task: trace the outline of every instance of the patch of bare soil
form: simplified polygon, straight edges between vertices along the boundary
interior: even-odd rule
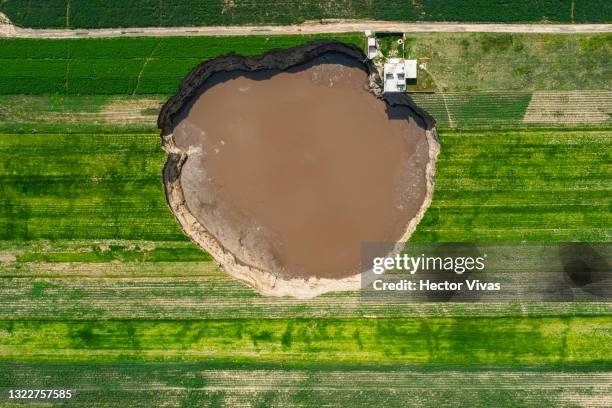
[[[523,123],[530,124],[566,125],[604,124],[612,122],[612,92],[607,90],[578,90],[576,91],[535,91],[529,104],[523,119]]]
[[[433,188],[434,165],[439,149],[433,120],[415,105],[406,94],[379,98],[380,81],[374,67],[365,62],[361,49],[327,41],[267,54],[259,58],[223,57],[202,64],[187,77],[180,92],[163,107],[159,120],[164,147],[170,154],[164,173],[168,203],[187,234],[214,257],[228,273],[266,294],[281,296],[311,297],[327,291],[356,289],[360,287],[361,247],[364,242],[394,242],[408,239],[429,205]]]
[[[0,13],[0,36],[9,36],[14,35],[15,31],[15,27],[14,26],[7,16],[1,12]]]

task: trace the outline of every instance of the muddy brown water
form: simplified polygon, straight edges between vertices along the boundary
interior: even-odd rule
[[[360,273],[361,243],[367,241],[397,241],[402,237],[410,220],[417,214],[426,194],[426,165],[428,161],[428,147],[423,123],[407,107],[391,108],[367,90],[367,73],[361,65],[341,55],[327,54],[299,67],[286,71],[238,72],[216,73],[203,87],[178,120],[173,133],[175,144],[188,155],[179,177],[188,209],[222,246],[242,263],[262,269],[282,278],[298,277],[343,278]]]

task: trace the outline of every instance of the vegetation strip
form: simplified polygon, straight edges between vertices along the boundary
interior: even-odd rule
[[[3,72],[0,76],[0,94],[115,94],[120,95],[174,93],[185,74],[204,59],[233,52],[245,55],[256,55],[275,48],[285,48],[302,44],[313,39],[326,38],[362,45],[364,40],[361,34],[261,37],[202,37],[146,38],[63,40],[0,39],[0,47],[3,51],[0,62],[3,66]],[[65,69],[69,63],[70,71]]]
[[[408,21],[518,22],[609,22],[612,17],[612,9],[606,0],[578,0],[574,2],[566,0],[526,0],[504,1],[493,3],[481,0],[466,5],[463,0],[446,0],[442,8],[437,0],[423,0],[411,6],[400,0],[355,0],[348,3],[341,1],[322,2],[318,1],[288,0],[281,2],[230,2],[219,0],[167,0],[161,3],[156,0],[112,4],[102,0],[48,0],[43,3],[32,3],[20,0],[10,0],[3,3],[0,9],[13,23],[20,26],[45,28],[51,27],[81,28],[222,25],[272,24],[294,24],[310,20],[333,19],[356,19]]]
[[[295,46],[313,39],[335,39],[363,47],[364,38],[360,32],[351,34],[257,37],[188,37],[51,40],[25,39],[0,39],[1,57],[0,94],[117,94],[128,95],[171,94],[176,90],[181,79],[194,67],[205,59],[225,54],[231,51],[244,55],[257,55],[271,49]],[[419,90],[439,92],[478,91],[590,90],[609,89],[606,67],[611,50],[612,34],[579,34],[573,35],[482,33],[412,33],[407,35],[406,48],[409,57],[420,59],[426,70],[419,70]],[[429,77],[428,72],[436,77],[437,87]],[[70,68],[66,78],[68,63]]]
[[[425,109],[435,117],[439,128],[443,129],[452,126],[459,129],[562,128],[575,129],[586,128],[597,129],[612,125],[612,90],[588,91],[553,91],[549,92],[507,91],[466,91],[446,93],[419,93],[410,95],[417,104]],[[168,99],[166,95],[126,96],[104,95],[4,95],[0,100],[0,132],[5,133],[143,133],[156,131],[155,119],[163,102]]]
[[[612,317],[594,317],[486,318],[449,318],[307,319],[240,319],[193,321],[25,321],[0,321],[0,349],[4,358],[11,360],[71,361],[86,360],[102,361],[125,360],[203,360],[272,362],[281,359],[288,364],[325,362],[350,363],[462,365],[489,364],[576,364],[609,361],[612,356],[607,346],[612,329]]]
[[[415,241],[472,241],[487,242],[538,241],[569,241],[606,242],[612,238],[609,167],[612,133],[606,130],[553,131],[499,131],[442,132],[442,150],[438,163],[440,171],[432,204],[413,236]],[[167,241],[187,241],[166,206],[161,181],[164,153],[159,146],[159,136],[155,134],[48,134],[28,135],[0,134],[0,154],[7,158],[0,163],[0,227],[0,238],[5,240],[60,239],[105,239]]]
[[[327,364],[311,364],[290,368],[280,364],[251,364],[224,362],[197,362],[63,363],[36,362],[31,363],[0,363],[0,388],[30,388],[75,389],[75,395],[69,405],[89,407],[103,400],[106,404],[140,406],[202,406],[212,405],[229,406],[274,406],[278,407],[321,406],[333,401],[342,406],[370,406],[403,407],[406,401],[419,401],[426,396],[427,401],[422,405],[434,407],[507,405],[512,406],[538,405],[557,406],[572,405],[582,401],[605,400],[610,391],[611,375],[607,364],[522,366],[387,366]]]

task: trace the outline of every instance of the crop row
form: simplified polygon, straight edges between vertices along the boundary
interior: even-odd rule
[[[359,45],[363,44],[362,34],[321,36],[226,37],[81,39],[73,40],[1,39],[0,72],[0,94],[172,94],[185,74],[204,59],[232,52],[247,55],[260,54],[270,49],[294,46],[316,38],[333,38]],[[461,33],[409,34],[407,41],[410,57],[421,58],[423,68],[419,70],[418,88],[440,92],[505,91],[527,92],[537,90],[587,90],[608,89],[607,67],[611,34],[564,35]]]
[[[364,39],[359,35],[340,35],[313,36],[238,37],[146,38],[63,40],[0,39],[2,70],[0,74],[0,94],[132,94],[173,93],[184,76],[202,60],[231,52],[247,55],[260,54],[271,49],[291,47],[315,39],[330,38],[361,45]]]
[[[50,0],[43,2],[34,2],[27,0],[9,0],[2,3],[0,9],[17,25],[33,27],[62,27],[85,28],[109,27],[178,26],[209,25],[269,24],[287,24],[300,23],[307,20],[360,18],[399,21],[454,21],[477,22],[608,22],[612,17],[609,3],[603,0],[547,0],[531,1],[527,0],[491,2],[480,0],[467,3],[460,0],[425,0],[409,5],[400,0],[357,0],[349,2],[339,0],[329,1],[314,0],[302,1],[297,0],[225,2],[221,0],[198,1],[194,0],[145,0],[111,3],[100,0]]]
[[[238,407],[271,406],[277,407],[324,406],[332,401],[339,406],[363,407],[382,406],[393,408],[417,401],[428,407],[444,407],[465,406],[480,407],[505,405],[512,406],[571,406],[583,401],[606,401],[612,376],[600,366],[574,366],[571,371],[557,366],[497,368],[441,367],[403,367],[397,366],[377,367],[317,366],[292,369],[273,364],[197,363],[166,363],[144,362],[118,363],[4,363],[0,364],[0,389],[30,388],[75,389],[75,395],[69,405],[79,407],[98,407],[103,400],[106,406],[225,406]]]
[[[2,265],[0,273],[13,275],[0,277],[0,319],[21,320],[78,320],[101,319],[165,320],[172,319],[188,320],[238,318],[275,318],[336,317],[480,317],[575,316],[612,315],[612,304],[598,302],[526,302],[462,303],[406,302],[388,299],[363,301],[359,292],[334,293],[307,300],[263,297],[247,286],[232,279],[212,262],[114,262],[88,263],[66,262],[59,263],[23,262]],[[536,273],[526,274],[525,285],[542,277]],[[26,277],[22,275],[34,275],[46,277]]]
[[[611,203],[606,198],[610,187],[609,166],[612,138],[609,131],[498,131],[444,132],[442,136],[443,147],[437,166],[436,189],[432,204],[413,237],[420,241],[606,241],[610,239]],[[158,134],[51,134],[29,135],[2,134],[0,138],[0,152],[5,158],[0,164],[0,236],[4,239],[118,239],[185,240],[165,202],[160,176],[165,154],[160,148]]]
[[[532,93],[523,91],[503,91],[443,92],[432,94],[412,94],[413,99],[436,119],[439,126],[467,128],[500,127],[512,128],[528,126],[569,126],[584,125],[609,126],[612,122],[612,91],[606,90],[581,91],[537,91]]]
[[[334,39],[363,46],[363,35],[359,33],[342,34],[296,35],[272,36],[228,36],[216,37],[212,36],[204,37],[151,37],[75,39],[61,40],[17,39],[0,39],[0,43],[2,47],[2,58],[11,59],[41,59],[45,60],[84,59],[88,60],[103,59],[129,59],[158,58],[162,59],[177,58],[191,58],[204,59],[232,52],[244,55],[256,55],[275,48],[285,48],[302,44],[308,41],[319,39]]]
[[[160,149],[158,134],[0,134],[0,154],[5,158],[0,164],[0,220],[3,243],[0,249],[2,318],[90,318],[97,315],[112,318],[178,318],[239,316],[406,315],[492,315],[611,313],[597,304],[418,305],[361,304],[358,294],[330,294],[314,301],[285,300],[274,302],[256,295],[250,288],[231,280],[184,237],[164,200],[161,173],[165,153]],[[433,202],[413,237],[417,241],[470,241],[474,242],[561,241],[608,242],[612,233],[609,167],[612,138],[610,131],[557,130],[521,131],[488,130],[484,131],[444,131]]]
[[[161,182],[161,171],[165,154],[160,148],[158,136],[153,134],[71,135],[45,135],[5,135],[0,136],[0,154],[5,158],[0,165],[0,171],[3,187],[0,193],[0,222],[3,239],[29,239],[44,236],[48,238],[69,237],[73,239],[99,237],[171,239],[185,239],[172,216],[167,209]]]
[[[215,264],[207,254],[188,241],[62,240],[38,240],[34,241],[3,241],[0,250],[0,319],[49,320],[102,318],[107,319],[212,319],[227,318],[336,317],[448,316],[454,317],[497,316],[549,316],[612,315],[612,303],[571,302],[423,303],[413,303],[387,299],[362,301],[360,292],[332,293],[313,299],[265,298],[246,286],[232,279]],[[524,288],[529,287],[541,278],[540,269],[534,267],[527,272],[513,271],[505,281]],[[557,265],[559,260],[554,256],[547,265]]]
[[[606,68],[608,64],[612,34],[586,34],[568,35],[489,33],[409,33],[406,39],[407,52],[410,57],[419,59],[418,88],[424,90],[435,90],[441,92],[470,91],[530,91],[543,90],[554,91],[583,89],[587,90],[610,89]]]
[[[215,360],[241,362],[272,362],[282,360],[286,365],[308,363],[383,364],[462,365],[493,364],[503,365],[520,364],[591,364],[612,359],[612,350],[606,346],[607,334],[612,328],[612,316],[584,317],[512,317],[451,318],[433,317],[377,318],[231,319],[180,321],[113,320],[99,321],[0,321],[0,347],[5,358],[18,361],[32,359],[57,361],[160,360]]]
[[[413,94],[412,97],[416,103],[434,117],[439,126],[448,127],[479,128],[484,127],[513,127],[520,126],[531,97],[531,93],[521,91],[499,92],[486,92],[438,93],[432,94]]]
[[[556,91],[550,92],[496,91],[474,92],[457,92],[424,94],[416,93],[411,95],[416,102],[435,118],[439,128],[461,128],[465,129],[570,126],[595,126],[604,127],[612,124],[612,91]],[[130,96],[104,95],[5,95],[0,101],[0,132],[14,133],[100,133],[155,132],[157,115],[162,104],[168,98],[164,95]]]

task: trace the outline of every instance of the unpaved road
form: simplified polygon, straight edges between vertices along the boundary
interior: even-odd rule
[[[230,26],[173,27],[123,28],[93,29],[33,29],[17,27],[5,24],[0,26],[0,36],[23,38],[80,38],[113,37],[170,36],[222,36],[245,35],[281,35],[356,32],[368,30],[382,32],[481,32],[538,33],[595,33],[612,32],[612,24],[475,24],[453,23],[423,23],[349,20],[343,21],[310,22],[298,25]]]

